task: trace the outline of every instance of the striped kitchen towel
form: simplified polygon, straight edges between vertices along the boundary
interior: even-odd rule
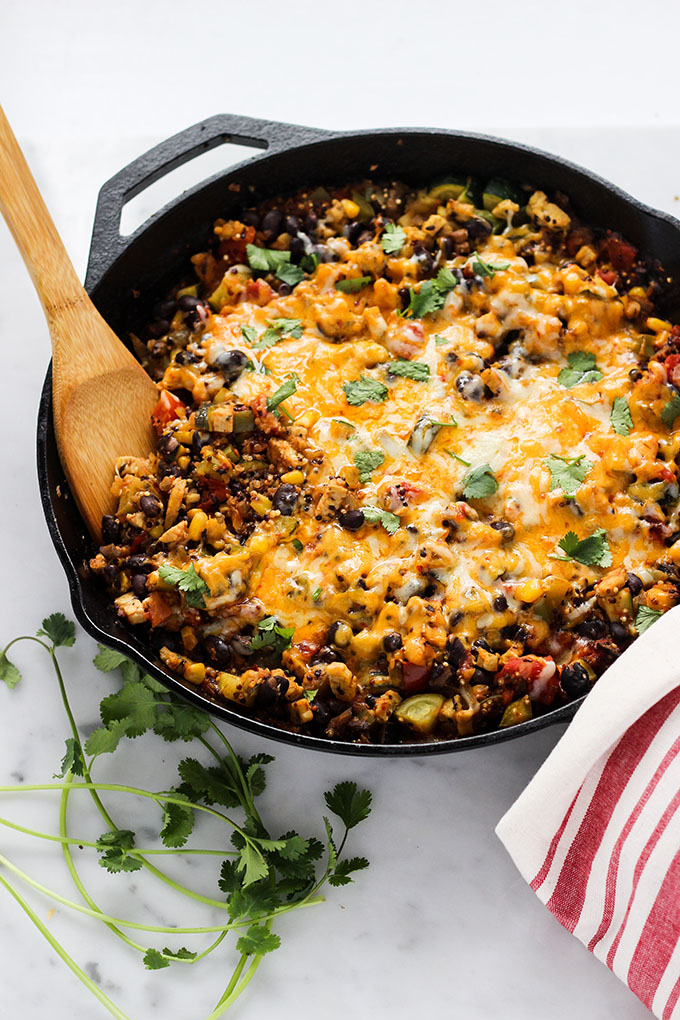
[[[660,1020],[680,1020],[680,605],[655,622],[601,677],[544,765],[500,822],[496,830],[526,881],[559,921],[618,976]]]

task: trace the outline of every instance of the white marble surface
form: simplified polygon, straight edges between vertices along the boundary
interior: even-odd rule
[[[668,60],[680,19],[659,2],[647,2],[645,23],[664,27],[636,53],[634,75],[629,62],[605,55],[637,42],[637,5],[571,3],[569,21],[542,3],[490,4],[448,12],[428,1],[418,4],[419,39],[413,51],[412,4],[345,3],[340,13],[302,2],[257,9],[212,3],[191,9],[176,2],[94,4],[5,3],[0,44],[0,94],[79,270],[84,269],[96,193],[101,182],[151,143],[205,116],[226,110],[335,128],[409,123],[467,127],[522,138],[589,165],[652,204],[674,212],[680,183],[674,61]],[[319,832],[322,792],[339,777],[356,778],[374,790],[374,814],[357,833],[351,849],[371,858],[371,868],[346,889],[331,891],[326,905],[281,920],[282,949],[270,957],[232,1015],[245,1020],[274,1014],[281,1020],[381,1016],[409,1020],[420,1012],[485,1020],[643,1019],[649,1014],[611,974],[555,922],[524,885],[494,834],[494,825],[556,743],[561,730],[554,728],[499,747],[429,760],[363,762],[266,745],[278,758],[265,804],[274,829],[294,823],[303,831]],[[48,611],[69,610],[66,584],[42,520],[34,468],[34,427],[38,396],[48,357],[47,333],[27,276],[6,229],[0,223],[3,467],[0,502],[2,565],[0,643],[35,629]],[[202,965],[152,973],[98,925],[29,893],[26,897],[60,940],[131,1019],[203,1020],[221,992],[233,953],[226,948]],[[61,964],[4,891],[0,890],[0,1018],[96,1018],[106,1014]],[[25,677],[15,692],[0,689],[0,782],[48,782],[61,756],[67,728],[53,674],[39,649],[25,644],[15,655]],[[99,765],[98,777],[162,787],[170,782],[179,750],[146,736]],[[138,875],[111,878],[90,867],[98,899],[122,915],[175,919],[173,896]],[[86,735],[111,682],[89,666],[95,644],[80,631],[76,647],[62,655],[78,723]],[[0,852],[67,896],[72,893],[58,849],[0,830]],[[57,806],[50,797],[1,797],[0,814],[55,827]],[[557,32],[569,66],[549,73],[554,86],[545,88],[545,52]],[[96,836],[101,828],[86,810],[76,809],[72,828]],[[210,889],[213,869],[195,863],[188,876],[200,888]],[[263,743],[235,730],[228,735],[245,754],[263,748]],[[149,813],[133,809],[125,822],[144,831]],[[394,86],[407,66],[407,88]]]

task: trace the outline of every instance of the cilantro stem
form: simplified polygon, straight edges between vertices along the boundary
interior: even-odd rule
[[[44,840],[100,850],[102,848],[99,843],[70,836],[55,835],[26,827],[0,816],[0,824],[15,831]],[[189,848],[140,848],[136,847],[127,851],[128,856],[141,857],[151,855],[213,855],[222,858],[226,856],[238,856],[238,851],[232,851],[217,849]]]
[[[260,954],[252,958],[252,961],[244,977],[238,984],[234,985],[234,977],[239,978],[246,961],[251,957],[244,956],[239,962],[225,993],[216,1007],[205,1020],[216,1020],[226,1012],[242,993],[253,978],[263,958]]]
[[[66,951],[38,917],[19,893],[1,874],[0,882],[20,906],[57,954],[81,982],[102,1004],[116,1020],[130,1020],[100,988],[95,984]]]
[[[241,767],[239,759],[237,755],[229,741],[216,724],[211,719],[210,724],[210,728],[222,742],[226,748],[232,760],[235,769],[243,792],[244,804],[247,813],[257,821],[260,826],[264,827],[260,816],[255,804]],[[203,741],[208,747],[207,742]]]

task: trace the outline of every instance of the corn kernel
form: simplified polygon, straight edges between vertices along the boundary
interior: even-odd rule
[[[632,288],[628,293],[630,298],[640,301],[644,301],[646,299],[647,295],[643,287],[637,286]]]
[[[185,470],[189,467],[190,461],[190,456],[186,455],[180,456],[177,460],[177,464],[181,470]]]
[[[224,403],[229,397],[229,392],[226,388],[222,387],[213,397],[213,403],[218,404]]]
[[[521,601],[525,603],[533,603],[537,601],[543,593],[543,587],[541,581],[537,579],[530,579],[519,584],[515,590],[515,596]]]
[[[250,540],[249,548],[251,553],[257,555],[264,555],[269,549],[271,544],[269,539],[267,536],[257,535]]]
[[[180,632],[184,647],[187,651],[191,651],[196,647],[198,640],[193,627],[189,626],[184,626]]]
[[[250,502],[251,507],[260,517],[264,516],[272,507],[272,502],[266,496],[260,495],[256,495]]]
[[[342,203],[345,213],[348,218],[354,218],[358,215],[360,211],[360,207],[357,203],[350,199],[343,199]]]
[[[192,442],[192,432],[185,429],[180,429],[174,433],[175,437],[179,443],[190,446]]]
[[[309,428],[318,422],[321,416],[320,412],[316,409],[310,408],[299,416],[296,421],[296,425],[300,425],[305,428]]]
[[[199,685],[204,681],[206,673],[206,666],[202,663],[192,663],[185,668],[184,673],[185,679],[192,684]]]
[[[654,332],[660,332],[665,330],[669,331],[673,328],[670,322],[655,317],[651,317],[646,320],[646,326]]]
[[[188,531],[188,539],[191,541],[198,541],[206,527],[208,518],[206,513],[201,510],[192,511],[193,516]]]
[[[295,485],[299,485],[303,483],[305,479],[303,472],[299,468],[285,473],[281,477],[282,482]]]
[[[311,722],[314,718],[314,714],[307,699],[304,697],[292,703],[289,707],[292,721],[299,724],[303,724]]]
[[[153,527],[149,530],[149,534],[154,540],[158,540],[163,533],[164,529],[163,525],[159,524]]]
[[[177,297],[178,299],[183,296],[188,296],[197,297],[197,285],[191,285],[181,289],[177,293]]]

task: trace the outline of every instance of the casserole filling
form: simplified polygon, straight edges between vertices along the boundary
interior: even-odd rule
[[[680,330],[654,313],[665,282],[619,234],[593,231],[576,221],[567,200],[502,182],[448,179],[427,190],[366,182],[349,189],[306,191],[216,222],[210,248],[193,256],[193,275],[158,305],[145,336],[133,338],[137,354],[161,387],[155,418],[158,446],[146,459],[120,458],[113,488],[118,511],[103,520],[103,545],[89,566],[105,578],[121,616],[147,632],[164,665],[214,698],[224,698],[279,726],[343,740],[385,742],[444,739],[514,725],[584,692],[633,639],[680,599],[677,457],[680,450]]]

